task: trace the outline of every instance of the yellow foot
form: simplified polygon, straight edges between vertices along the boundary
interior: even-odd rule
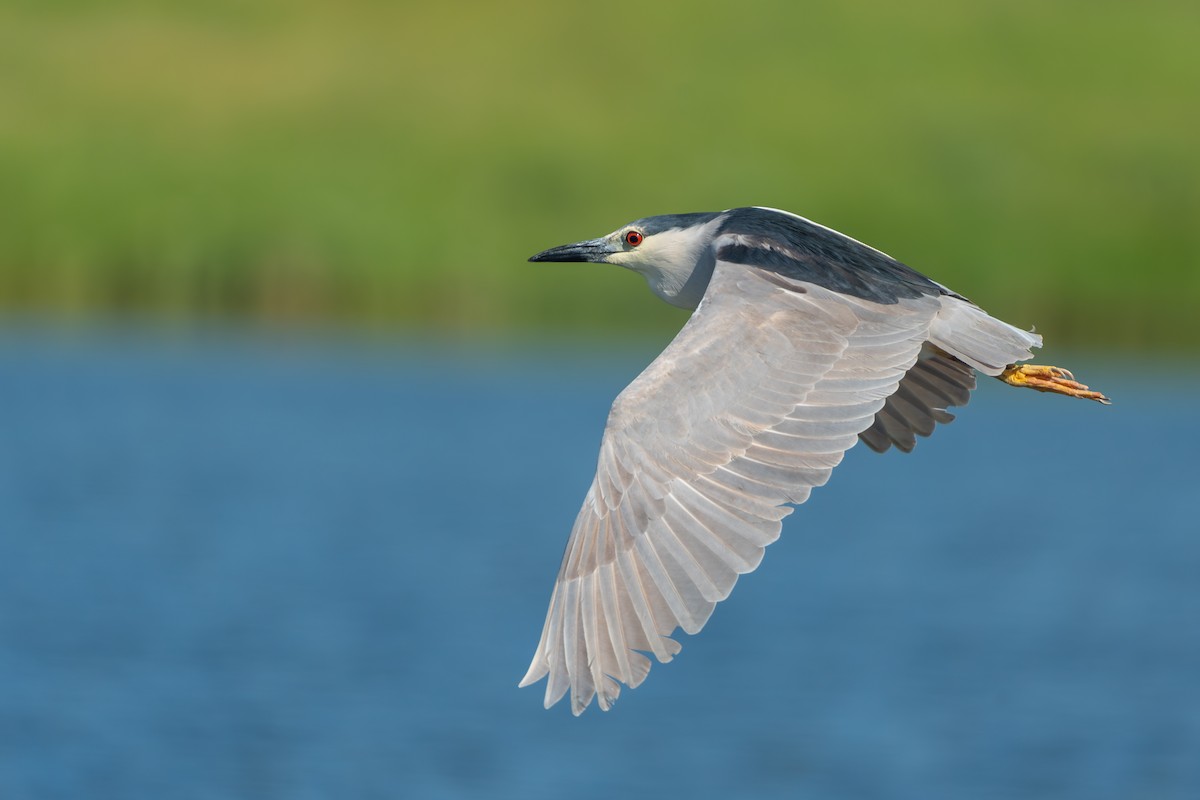
[[[1070,371],[1059,367],[1023,364],[1010,366],[997,377],[1012,386],[1030,388],[1038,391],[1056,393],[1078,398],[1093,400],[1107,405],[1111,402],[1106,396],[1099,392],[1089,390],[1087,385],[1077,382]]]

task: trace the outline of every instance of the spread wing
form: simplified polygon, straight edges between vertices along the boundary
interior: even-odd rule
[[[691,634],[701,630],[717,602],[727,597],[739,575],[756,569],[765,547],[779,536],[782,518],[826,480],[859,435],[866,431],[916,360],[941,305],[939,298],[925,295],[885,304],[845,295],[761,269],[718,261],[703,302],[670,345],[614,402],[602,440],[596,474],[571,533],[538,647],[522,687],[548,675],[545,703],[548,708],[570,690],[573,714],[580,714],[596,695],[602,709],[609,709],[624,684],[635,688],[650,671],[649,653],[666,663],[681,649],[669,635],[678,627]]]

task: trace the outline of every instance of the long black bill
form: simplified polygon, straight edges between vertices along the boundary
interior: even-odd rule
[[[607,256],[613,252],[612,245],[604,239],[594,239],[586,241],[551,248],[528,258],[529,262],[603,262]]]

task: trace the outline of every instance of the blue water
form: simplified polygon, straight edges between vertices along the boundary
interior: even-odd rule
[[[0,798],[269,798],[611,797],[1152,798],[1200,798],[1200,530],[1195,509],[1200,427],[1194,409],[1200,378],[1093,361],[1086,376],[1117,400],[1108,408],[985,384],[955,422],[907,456],[854,449],[826,487],[787,521],[783,537],[671,665],[659,665],[609,713],[541,709],[541,688],[516,689],[537,639],[562,546],[589,480],[607,404],[653,352],[505,352],[346,338],[219,335],[165,338],[134,331],[55,332],[33,329],[0,335]]]

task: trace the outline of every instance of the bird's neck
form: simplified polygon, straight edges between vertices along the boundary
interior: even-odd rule
[[[659,298],[672,305],[687,309],[696,309],[706,290],[715,265],[715,258],[711,252],[707,250],[688,267],[681,268],[671,263],[648,265],[639,270],[645,278],[650,288]]]

